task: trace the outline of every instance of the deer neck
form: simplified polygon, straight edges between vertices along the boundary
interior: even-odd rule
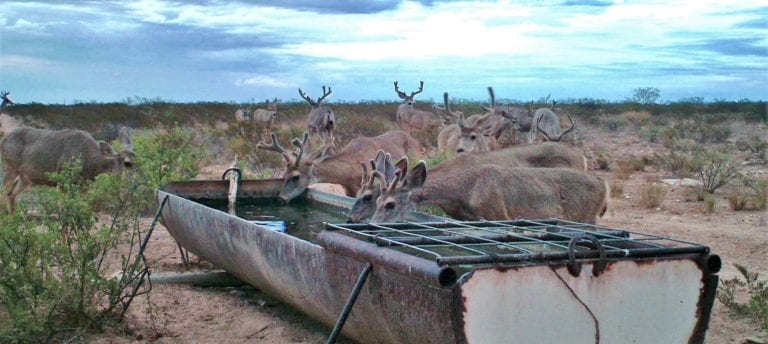
[[[314,165],[313,171],[312,183],[331,183],[335,184],[348,185],[350,180],[354,180],[359,183],[360,176],[357,174],[350,176],[350,165],[334,156]],[[358,169],[353,170],[358,172]]]

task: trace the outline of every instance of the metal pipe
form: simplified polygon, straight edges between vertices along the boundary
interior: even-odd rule
[[[456,271],[449,267],[439,267],[435,262],[386,248],[379,247],[372,243],[365,242],[334,231],[322,231],[317,238],[318,244],[330,251],[374,264],[379,268],[382,268],[424,281],[431,284],[437,284],[443,287],[449,287],[455,284],[458,277]]]
[[[369,262],[359,276],[353,289],[351,294],[346,302],[342,311],[326,343],[329,344],[334,344],[344,325],[366,281],[373,267]]]

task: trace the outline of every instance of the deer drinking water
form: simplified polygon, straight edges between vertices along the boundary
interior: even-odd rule
[[[272,142],[268,143],[260,142],[257,147],[262,149],[274,151],[282,154],[286,164],[280,198],[285,201],[289,201],[303,193],[310,184],[319,183],[328,183],[339,184],[344,188],[346,195],[351,197],[357,194],[362,176],[359,169],[361,163],[366,162],[369,157],[376,155],[377,151],[381,150],[397,156],[421,157],[421,147],[417,141],[401,130],[395,130],[373,137],[359,137],[351,141],[335,154],[331,153],[332,143],[323,145],[314,151],[306,133],[302,141],[295,139],[291,142],[296,148],[296,152],[289,152],[280,145],[275,134],[271,134]]]
[[[381,193],[376,202],[376,210],[370,222],[385,223],[401,221],[409,211],[414,209],[420,204],[431,204],[439,206],[449,216],[461,220],[510,220],[518,218],[534,219],[555,217],[585,223],[595,223],[598,216],[603,214],[607,208],[608,186],[604,181],[581,171],[563,168],[516,168],[493,165],[475,165],[469,166],[439,165],[431,171],[428,179],[425,161],[421,161],[410,171],[401,174],[388,184],[377,170],[372,175],[381,181]],[[407,169],[407,159],[403,168]]]
[[[134,153],[132,149],[132,143],[128,128],[124,127],[120,130],[119,139],[124,149],[118,153],[107,143],[103,141],[96,141],[91,135],[84,131],[67,129],[61,130],[51,130],[22,127],[11,131],[0,144],[0,155],[2,156],[4,171],[3,191],[9,200],[9,207],[12,212],[15,208],[15,198],[30,185],[52,185],[46,174],[59,171],[63,164],[79,159],[82,165],[81,178],[86,179],[92,179],[100,174],[108,172],[116,172],[133,166]]]
[[[332,142],[334,139],[334,128],[336,120],[334,111],[328,106],[323,104],[323,100],[332,93],[331,87],[322,86],[323,95],[316,100],[316,101],[309,97],[305,92],[298,88],[298,90],[301,97],[310,104],[311,108],[307,120],[307,127],[310,134],[318,134],[323,141],[330,139]]]
[[[583,171],[587,171],[587,161],[584,155],[560,143],[549,142],[536,145],[517,146],[491,151],[468,154],[460,154],[438,165],[434,170],[459,171],[475,166],[490,165],[505,167],[568,168]],[[407,171],[402,168],[405,162],[401,159],[397,164],[392,164],[391,160],[380,160],[383,152],[378,153],[370,173],[365,166],[362,172],[370,177],[364,177],[354,205],[350,213],[349,222],[360,222],[369,218],[374,214],[376,207],[376,201],[381,194],[380,185],[392,183],[394,170],[400,170],[400,174],[404,175]],[[384,184],[372,176],[372,171],[378,171],[385,179]]]

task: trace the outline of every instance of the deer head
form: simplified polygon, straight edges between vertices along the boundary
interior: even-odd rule
[[[444,104],[444,108],[436,105],[433,106],[433,110],[442,118],[445,124],[449,124],[449,123],[458,121],[459,116],[463,116],[463,112],[459,111],[453,111],[450,106],[449,101],[449,96],[447,92],[444,92],[443,96]]]
[[[417,203],[411,196],[412,192],[422,186],[426,180],[427,176],[427,170],[425,161],[420,161],[412,170],[406,173],[398,173],[396,177],[389,183],[386,182],[386,177],[377,171],[372,172],[373,177],[379,180],[381,193],[376,202],[376,210],[370,222],[379,223],[393,222],[405,217],[408,212],[416,207]],[[407,171],[408,165],[407,157],[403,161],[401,171]]]
[[[283,201],[287,202],[301,195],[314,180],[314,166],[329,157],[332,145],[326,145],[315,151],[312,151],[311,144],[309,140],[309,134],[305,133],[302,140],[295,138],[291,141],[292,145],[296,148],[294,152],[289,152],[279,144],[275,133],[271,133],[271,137],[272,143],[258,142],[257,147],[261,149],[273,151],[280,153],[283,157],[286,164],[286,168],[283,177],[283,186],[279,196]]]
[[[10,93],[9,91],[4,91],[0,92],[0,97],[2,98],[2,102],[0,104],[0,111],[2,111],[6,106],[15,105],[15,102],[9,97]]]
[[[390,154],[380,150],[375,159],[368,161],[372,170],[368,171],[368,165],[361,163],[363,174],[362,173],[361,187],[357,193],[355,202],[350,212],[348,222],[360,222],[371,217],[375,213],[376,207],[376,201],[380,195],[381,191],[381,181],[373,176],[373,172],[377,171],[380,175],[384,176],[384,182],[388,183],[394,180],[399,175],[403,174],[407,171],[402,169],[406,159],[402,159],[395,164],[393,164]]]
[[[495,95],[492,87],[488,87],[490,99],[490,107],[481,107],[487,112],[478,118],[473,123],[468,123],[463,116],[459,117],[458,125],[460,130],[458,144],[456,149],[457,153],[470,152],[480,152],[492,150],[492,146],[500,135],[501,131],[494,135],[489,134],[498,132],[490,129],[498,125],[497,123],[502,121],[495,121],[491,124],[487,124],[493,116],[499,116],[503,113],[504,109],[497,107],[495,100]]]
[[[394,83],[395,92],[398,94],[399,98],[403,100],[405,104],[411,107],[413,106],[414,102],[415,95],[416,95],[422,92],[424,83],[423,81],[420,81],[419,89],[418,90],[413,92],[412,91],[410,95],[408,95],[404,92],[400,91],[397,80]]]
[[[99,149],[104,158],[114,161],[112,168],[112,172],[118,172],[127,169],[132,168],[134,164],[135,154],[133,151],[132,140],[129,131],[127,127],[122,127],[119,133],[118,139],[122,147],[122,151],[118,152],[108,143],[104,141],[98,141]]]

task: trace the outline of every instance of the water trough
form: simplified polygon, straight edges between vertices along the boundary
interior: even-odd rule
[[[227,199],[227,181],[191,181],[170,183],[157,192],[158,202],[168,198],[161,212],[163,224],[182,247],[330,327],[336,323],[363,271],[370,271],[343,328],[343,334],[362,343],[620,343],[703,343],[717,286],[720,261],[706,246],[618,229],[550,219],[542,220],[461,222],[414,212],[405,224],[374,224],[316,223],[311,231],[296,236],[289,227],[285,233],[216,208]],[[283,180],[241,180],[238,205],[276,198]],[[354,202],[350,198],[309,189],[301,201],[344,213]]]

